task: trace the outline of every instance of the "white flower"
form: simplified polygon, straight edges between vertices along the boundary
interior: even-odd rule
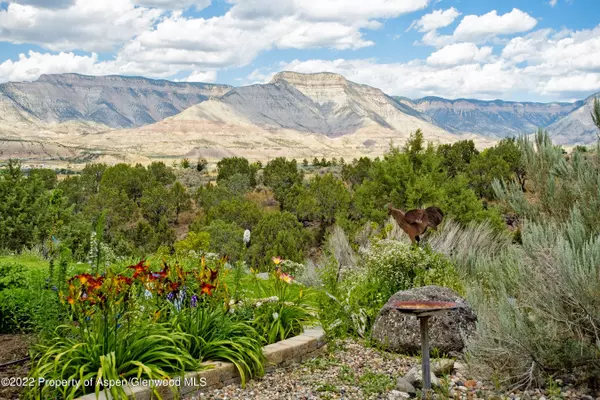
[[[262,302],[258,301],[260,302],[258,302],[255,304],[257,308],[261,306],[262,304]]]
[[[274,320],[277,320],[279,316],[280,315],[276,312],[275,311],[272,315]]]
[[[146,289],[144,293],[144,295],[148,300],[148,298],[152,298],[153,297],[151,292],[147,289]]]
[[[251,234],[250,230],[248,229],[247,229],[244,231],[243,238],[244,243],[248,244],[250,242]]]
[[[231,306],[235,304],[235,300],[233,299],[232,298],[229,302],[230,307]]]

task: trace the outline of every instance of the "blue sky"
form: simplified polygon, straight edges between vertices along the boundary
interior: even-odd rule
[[[305,72],[339,72],[353,81],[379,87],[387,93],[415,98],[430,95],[452,98],[465,97],[530,101],[565,101],[579,99],[600,91],[600,0],[214,0],[19,0],[0,4],[0,81],[36,80],[42,73],[75,72],[94,75],[121,74],[180,80],[214,82],[238,85],[268,82],[274,73],[284,69]]]

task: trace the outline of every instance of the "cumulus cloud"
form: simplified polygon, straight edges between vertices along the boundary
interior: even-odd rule
[[[190,82],[200,82],[211,83],[216,82],[217,78],[217,72],[213,70],[211,71],[195,71],[190,74],[185,80],[185,81]]]
[[[473,43],[459,43],[448,45],[430,55],[427,59],[427,64],[433,65],[448,66],[484,61],[491,56],[493,49],[488,46],[479,48],[478,46]]]
[[[17,61],[7,60],[0,64],[0,81],[4,82],[9,81],[33,81],[43,74],[64,73],[73,72],[85,74],[92,74],[99,71],[98,60],[98,56],[94,53],[89,56],[79,56],[72,53],[61,53],[54,55],[29,51],[28,55],[20,54]]]
[[[470,15],[465,16],[455,30],[453,36],[458,40],[475,40],[493,36],[519,33],[528,31],[534,28],[537,23],[536,19],[521,10],[514,8],[512,11],[503,15],[498,15],[496,9],[482,16]]]
[[[159,10],[136,7],[128,0],[77,0],[74,4],[65,9],[48,9],[10,2],[6,10],[0,10],[0,40],[15,43],[27,43],[36,44],[54,51],[80,50],[89,51],[113,51],[115,46],[120,45],[138,34],[151,28],[161,14]]]
[[[133,0],[134,4],[144,7],[151,7],[170,10],[184,9],[188,8],[193,7],[197,10],[203,9],[207,7],[211,4],[211,0]]]
[[[496,10],[483,15],[468,15],[464,17],[451,35],[439,35],[436,29],[431,29],[425,33],[420,42],[422,44],[438,47],[442,47],[452,43],[465,42],[484,43],[497,41],[498,35],[508,35],[526,32],[534,28],[537,23],[536,19],[524,12],[516,8],[509,12],[499,16]]]
[[[556,6],[556,5],[558,2],[558,0],[550,0],[549,3],[550,6],[552,7]]]
[[[429,32],[450,25],[461,14],[453,7],[446,10],[435,10],[431,13],[423,16],[418,20],[414,21],[408,29],[415,29],[421,32]]]
[[[473,43],[460,43],[450,44],[431,54],[426,60],[414,60],[403,63],[380,63],[374,59],[345,60],[297,60],[277,68],[307,73],[311,72],[328,71],[340,73],[351,80],[380,88],[387,93],[412,97],[420,97],[432,95],[454,98],[462,97],[518,99],[572,100],[600,90],[600,26],[593,29],[577,31],[562,30],[558,32],[547,29],[511,39],[498,56],[493,55],[491,46],[479,47]],[[262,70],[253,78],[270,76],[267,71]]]
[[[17,3],[24,5],[30,5],[43,8],[64,8],[75,4],[75,0],[18,0],[12,2]]]
[[[278,18],[293,15],[303,20],[310,21],[338,21],[351,22],[381,18],[394,18],[400,15],[416,11],[425,8],[430,0],[371,0],[367,1],[361,0],[236,0],[229,0],[235,5],[232,10],[232,15],[236,18],[245,19],[268,18]]]

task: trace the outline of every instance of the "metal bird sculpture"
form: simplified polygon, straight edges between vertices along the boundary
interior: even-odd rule
[[[388,204],[388,213],[392,215],[402,230],[407,233],[413,244],[419,244],[421,235],[423,235],[429,227],[435,230],[442,221],[444,214],[438,207],[429,207],[425,209],[416,209],[405,212],[399,209],[394,208],[392,204]]]

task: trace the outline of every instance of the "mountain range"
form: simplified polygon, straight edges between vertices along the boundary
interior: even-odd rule
[[[331,73],[304,74],[292,72],[279,72],[269,83],[238,87],[216,84],[176,82],[124,76],[87,76],[75,74],[43,75],[35,82],[7,83],[0,85],[0,159],[15,156],[31,159],[85,161],[92,159],[109,160],[146,161],[150,159],[176,157],[194,157],[219,158],[232,155],[243,155],[250,158],[265,159],[279,155],[299,158],[319,156],[352,157],[358,155],[380,155],[389,148],[390,142],[401,144],[415,129],[421,129],[427,140],[443,143],[472,138],[482,148],[501,138],[531,133],[540,127],[548,129],[558,144],[587,144],[596,140],[596,130],[590,115],[593,97],[572,103],[537,103],[464,99],[450,100],[431,96],[415,100],[387,95],[379,89],[349,81],[340,75]]]

